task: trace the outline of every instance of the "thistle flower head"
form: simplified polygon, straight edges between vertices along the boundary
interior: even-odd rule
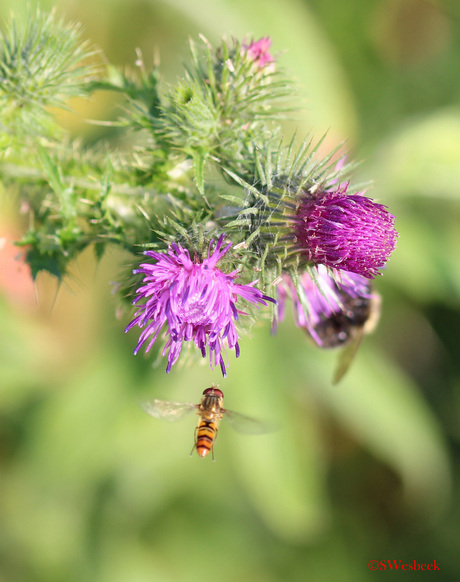
[[[302,273],[299,277],[297,287],[288,273],[283,273],[282,280],[277,286],[278,302],[278,314],[279,320],[283,320],[285,315],[285,307],[288,298],[292,299],[294,319],[297,326],[305,330],[319,347],[336,347],[348,341],[352,327],[363,325],[369,317],[371,300],[377,297],[368,279],[358,274],[344,271],[333,271],[329,273],[327,268],[321,265],[315,269],[315,277],[309,271]],[[303,297],[299,297],[299,290]]]
[[[265,305],[273,299],[264,295],[255,286],[256,280],[247,285],[234,283],[239,274],[237,270],[225,273],[217,267],[217,263],[228,251],[232,243],[223,246],[223,235],[212,248],[214,241],[210,241],[207,258],[201,260],[196,256],[192,259],[188,250],[183,248],[180,244],[172,244],[166,253],[151,251],[143,253],[157,262],[141,264],[134,272],[144,274],[143,285],[138,288],[134,304],[142,303],[139,307],[132,322],[127,326],[126,331],[137,325],[142,329],[135,353],[147,342],[145,351],[148,352],[165,326],[167,340],[162,354],[168,353],[167,373],[178,359],[184,341],[193,341],[205,358],[208,346],[211,368],[220,365],[224,377],[226,372],[223,356],[225,342],[239,356],[238,337],[235,322],[243,312],[236,308],[237,297],[256,305]]]
[[[322,140],[315,144],[307,137],[296,153],[293,143],[277,152],[256,153],[257,181],[243,183],[247,193],[245,207],[232,224],[249,230],[248,244],[263,261],[262,272],[275,267],[277,276],[282,272],[301,272],[322,265],[331,270],[348,271],[372,279],[385,265],[396,245],[397,232],[394,227],[394,218],[384,206],[375,202],[350,186],[349,176],[356,164],[347,161],[343,154],[336,162],[336,154],[340,153],[340,145],[322,160],[316,159],[316,153],[321,144]]]
[[[249,44],[245,43],[242,46],[243,51],[252,59],[259,69],[262,69],[268,66],[273,67],[274,59],[269,51],[271,45],[271,41],[270,37],[263,37],[257,41],[252,40]]]
[[[397,233],[394,227],[394,216],[389,213],[386,207],[360,194],[346,195],[347,185],[332,191],[321,192],[313,196],[301,196],[292,223],[292,229],[295,242],[294,246],[304,261],[316,265],[322,264],[335,269],[341,269],[362,275],[372,279],[386,263],[396,244]]]

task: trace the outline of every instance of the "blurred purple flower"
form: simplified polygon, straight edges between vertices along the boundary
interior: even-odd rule
[[[260,69],[262,69],[269,65],[272,67],[271,63],[274,63],[274,59],[271,55],[269,51],[271,45],[271,41],[270,37],[263,37],[257,41],[252,41],[248,44],[244,43],[242,48]]]
[[[229,243],[222,249],[224,236],[220,236],[212,251],[213,240],[210,241],[207,258],[200,260],[196,255],[193,261],[188,251],[179,244],[172,244],[166,253],[147,251],[143,254],[155,259],[156,263],[143,263],[134,273],[142,273],[144,277],[142,286],[137,289],[137,295],[133,304],[143,303],[136,312],[133,320],[126,328],[125,333],[136,325],[143,329],[134,353],[136,354],[144,343],[148,342],[144,352],[149,352],[165,325],[167,340],[163,350],[163,356],[168,351],[167,373],[180,355],[183,341],[193,341],[205,358],[208,345],[211,369],[220,364],[223,376],[227,375],[222,355],[224,342],[239,355],[238,337],[235,324],[239,314],[245,314],[235,307],[238,296],[250,303],[267,305],[266,301],[276,302],[254,287],[255,281],[247,285],[237,284],[238,270],[227,273],[222,272],[216,265],[233,244]]]
[[[292,226],[295,243],[295,250],[301,254],[306,261],[317,265],[322,264],[332,268],[345,270],[371,278],[381,273],[377,270],[384,266],[396,244],[397,233],[394,227],[394,216],[389,213],[386,207],[360,194],[346,195],[347,185],[340,185],[333,191],[329,190],[318,193],[310,197],[305,196],[301,198],[294,216]]]
[[[303,291],[308,309],[306,314],[299,298],[295,285],[290,276],[284,272],[282,280],[277,286],[278,304],[278,317],[281,322],[284,318],[286,302],[289,297],[293,303],[293,312],[296,325],[305,330],[319,347],[334,347],[345,342],[348,338],[345,328],[338,333],[334,345],[326,345],[322,332],[324,325],[332,325],[336,318],[349,318],[355,326],[362,315],[363,322],[368,318],[370,301],[378,296],[372,290],[369,280],[359,274],[343,271],[334,271],[330,274],[325,266],[317,266],[315,280],[307,271],[300,275],[299,281]]]

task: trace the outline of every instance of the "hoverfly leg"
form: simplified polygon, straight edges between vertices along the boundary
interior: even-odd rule
[[[215,428],[215,436],[212,444],[211,451],[212,457],[212,461],[215,462],[214,451],[214,445],[216,441],[218,434],[218,430],[219,429]]]
[[[198,427],[195,428],[194,437],[194,443],[193,445],[189,456],[192,456],[194,451],[197,447],[197,435]]]

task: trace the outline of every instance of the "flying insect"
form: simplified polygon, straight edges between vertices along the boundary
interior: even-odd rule
[[[224,396],[222,391],[213,386],[204,390],[200,403],[172,402],[155,399],[142,404],[143,409],[152,417],[172,421],[180,420],[190,413],[195,411],[199,418],[195,429],[194,444],[190,455],[195,449],[200,457],[206,457],[210,452],[214,462],[214,445],[217,438],[220,422],[224,417],[239,432],[250,434],[262,433],[271,430],[268,426],[257,420],[227,409],[223,408]]]

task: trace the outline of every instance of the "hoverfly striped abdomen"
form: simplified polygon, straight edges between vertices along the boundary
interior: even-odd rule
[[[212,450],[215,441],[217,437],[217,428],[216,423],[212,421],[200,420],[196,429],[195,438],[195,447],[199,456],[204,457]]]
[[[214,387],[205,390],[197,413],[200,416],[195,433],[195,447],[200,457],[205,457],[209,452],[213,450],[213,446],[218,434],[218,426],[223,415],[223,395],[222,391]]]

